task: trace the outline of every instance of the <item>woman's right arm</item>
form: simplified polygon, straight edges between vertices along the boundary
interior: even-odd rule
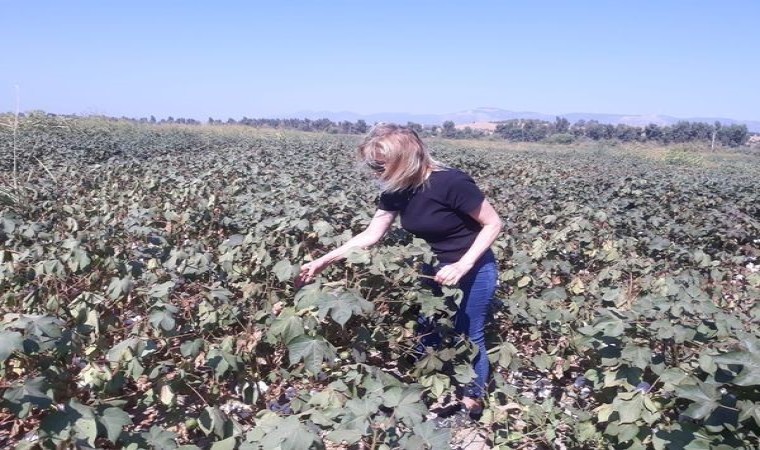
[[[385,234],[390,227],[397,216],[397,212],[378,209],[366,229],[353,237],[344,244],[315,260],[302,266],[299,273],[296,277],[295,282],[296,287],[312,282],[316,276],[331,264],[345,257],[353,248],[367,248],[377,243]]]

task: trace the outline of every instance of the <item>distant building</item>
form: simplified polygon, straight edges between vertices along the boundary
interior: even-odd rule
[[[493,122],[471,122],[473,123],[461,124],[454,125],[457,130],[463,130],[468,127],[473,130],[479,130],[484,132],[488,134],[492,134],[495,130],[497,126],[497,124]]]

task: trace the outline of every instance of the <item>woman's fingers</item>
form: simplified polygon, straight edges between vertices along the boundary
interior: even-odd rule
[[[444,268],[438,271],[435,276],[435,281],[440,284],[445,284],[445,282],[447,278],[447,271],[445,266]]]
[[[302,276],[307,276],[312,277],[314,276],[316,272],[316,267],[311,263],[309,263],[302,266],[300,271]]]
[[[461,280],[473,267],[474,265],[459,261],[445,266],[438,271],[435,276],[435,281],[443,285],[457,285]]]
[[[443,285],[454,285],[458,282],[462,275],[458,269],[455,265],[449,265],[444,267],[438,271],[435,277],[435,281]]]
[[[296,287],[299,288],[304,285],[313,282],[318,274],[324,269],[324,265],[318,261],[314,261],[301,265],[299,272],[295,277],[294,282]]]
[[[294,282],[295,286],[298,288],[313,281],[315,276],[316,268],[310,263],[301,266],[299,273],[296,276]]]

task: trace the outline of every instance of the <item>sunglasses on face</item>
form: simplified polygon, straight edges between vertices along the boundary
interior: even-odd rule
[[[385,164],[384,162],[374,161],[367,161],[367,166],[373,171],[377,173],[383,173],[385,170]]]

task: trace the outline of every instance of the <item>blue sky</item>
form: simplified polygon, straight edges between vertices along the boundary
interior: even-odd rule
[[[40,109],[57,113],[206,118],[281,117],[305,110],[351,111],[365,114],[379,112],[446,113],[483,106],[555,114],[576,112],[673,115],[679,117],[721,117],[760,121],[760,25],[760,2],[756,1],[460,1],[318,1],[242,2],[140,1],[0,1],[0,111],[14,110],[18,85],[22,110]]]

